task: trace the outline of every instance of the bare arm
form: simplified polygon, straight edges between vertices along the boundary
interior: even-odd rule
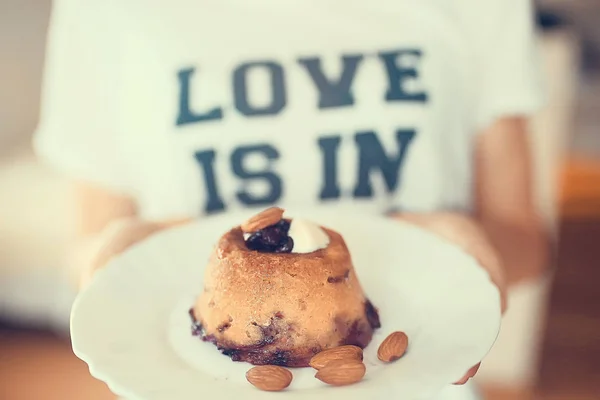
[[[129,197],[112,192],[106,189],[95,186],[81,181],[76,181],[73,185],[78,223],[77,230],[78,235],[82,237],[97,234],[106,228],[111,222],[127,218],[135,217],[137,213],[137,208],[134,200]]]
[[[538,275],[546,266],[548,259],[548,242],[533,201],[531,163],[525,121],[519,118],[506,118],[498,121],[479,137],[476,145],[474,157],[475,179],[475,203],[476,209],[474,215],[465,215],[443,211],[430,214],[398,214],[397,218],[416,224],[446,238],[473,255],[477,258],[501,291],[504,309],[506,305],[506,286]]]
[[[426,215],[410,214],[396,217],[416,224],[442,236],[462,247],[476,257],[487,271],[500,290],[503,312],[506,307],[506,285],[537,276],[546,266],[548,259],[548,242],[534,204],[532,186],[532,170],[525,121],[520,118],[506,118],[498,121],[478,138],[475,153],[475,190],[476,212],[473,217],[452,213],[443,212]],[[469,370],[456,384],[464,384],[478,372],[479,364]]]
[[[76,208],[78,215],[78,239],[74,249],[73,258],[74,267],[77,274],[76,280],[84,287],[91,279],[95,271],[105,265],[113,257],[119,254],[134,244],[161,230],[188,222],[188,219],[161,221],[143,221],[137,218],[137,209],[135,201],[131,198],[86,183],[78,182],[74,185]]]
[[[509,284],[537,276],[545,268],[548,261],[549,243],[536,209],[533,197],[532,169],[526,123],[524,119],[514,117],[499,120],[480,136],[477,144],[475,157],[476,185],[476,216],[486,232],[491,243],[496,249],[504,266],[506,279]]]

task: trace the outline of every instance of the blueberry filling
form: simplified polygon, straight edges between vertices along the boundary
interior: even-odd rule
[[[375,329],[380,328],[381,326],[379,315],[377,310],[369,300],[368,299],[365,303],[365,311],[367,319],[372,328]]]
[[[291,253],[292,250],[294,245],[293,239],[290,237],[286,237],[275,250],[276,253]]]
[[[290,253],[293,249],[294,243],[292,238],[288,236],[290,226],[290,222],[286,220],[281,220],[275,224],[253,233],[247,238],[245,242],[248,249],[264,253]]]
[[[275,226],[287,235],[289,232],[290,227],[291,223],[290,221],[283,219],[276,224],[275,225]]]
[[[288,236],[285,233],[275,226],[271,226],[263,229],[260,237],[262,242],[267,246],[275,248]]]
[[[327,282],[330,283],[340,283],[348,279],[349,277],[350,272],[349,270],[345,270],[347,271],[341,276],[332,276],[328,277]]]
[[[200,337],[204,336],[205,332],[204,328],[201,323],[197,320],[194,314],[193,308],[188,311],[190,317],[192,321],[192,335],[195,336],[200,336]]]

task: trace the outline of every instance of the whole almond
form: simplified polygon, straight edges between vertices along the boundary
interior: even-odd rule
[[[292,373],[288,370],[282,367],[270,365],[263,366],[258,366],[251,369],[246,373],[246,377],[249,382],[256,387],[264,391],[280,391],[286,389],[292,381],[293,377]]]
[[[325,383],[335,386],[342,386],[356,383],[362,380],[366,371],[366,366],[360,361],[354,360],[335,360],[330,362],[316,373],[315,377]]]
[[[407,349],[408,345],[408,336],[403,332],[398,331],[389,335],[381,344],[378,350],[378,357],[380,361],[387,362],[391,362],[396,360],[402,357],[405,353]]]
[[[241,225],[241,228],[244,233],[250,233],[255,232],[277,223],[281,220],[284,213],[283,209],[276,207],[271,207],[259,213],[252,217]]]
[[[312,357],[309,363],[310,366],[318,370],[324,367],[330,362],[337,360],[356,361],[362,361],[363,357],[363,350],[359,347],[351,345],[346,345],[325,350]]]

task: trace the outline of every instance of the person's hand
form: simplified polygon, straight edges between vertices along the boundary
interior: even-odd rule
[[[502,263],[496,250],[489,241],[485,232],[478,222],[469,216],[460,213],[442,213],[420,214],[392,214],[393,218],[411,223],[429,231],[455,244],[477,259],[479,263],[488,273],[492,281],[500,290],[502,313],[506,308],[506,290]],[[465,376],[454,384],[463,385],[477,374],[480,363],[468,370]]]
[[[78,250],[77,264],[80,271],[79,285],[81,289],[88,285],[96,271],[102,268],[114,257],[120,254],[133,245],[160,231],[187,223],[189,219],[176,220],[163,222],[153,222],[143,221],[136,218],[129,218],[115,221],[110,224],[98,236],[88,240],[86,244],[81,246]]]

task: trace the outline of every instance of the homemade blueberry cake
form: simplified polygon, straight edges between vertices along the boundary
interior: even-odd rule
[[[211,256],[205,273],[204,290],[190,311],[193,323],[192,333],[216,345],[221,352],[236,361],[244,361],[257,365],[271,364],[292,367],[307,367],[312,356],[328,348],[349,344],[365,348],[371,340],[374,330],[380,327],[377,311],[365,296],[354,270],[349,252],[341,235],[329,229],[317,226],[305,220],[283,219],[283,209],[272,208],[262,212],[244,224],[229,231],[221,237]]]

